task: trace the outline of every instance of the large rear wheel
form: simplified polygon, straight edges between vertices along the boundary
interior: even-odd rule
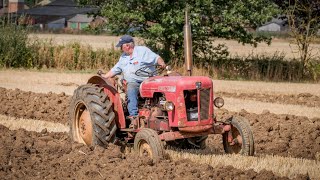
[[[250,126],[247,120],[241,117],[232,117],[231,121],[230,122],[231,126],[231,130],[223,134],[223,144],[225,152],[231,154],[238,154],[251,156],[254,155],[254,141],[253,134],[251,130]]]
[[[70,127],[71,125],[70,133],[73,140],[77,142],[83,143],[89,146],[93,146],[98,145],[106,147],[109,142],[114,143],[116,139],[116,135],[117,127],[115,121],[115,114],[112,108],[112,103],[106,95],[101,87],[98,87],[92,84],[87,84],[78,87],[75,91],[71,101],[70,108]]]
[[[140,156],[148,157],[153,159],[156,161],[163,158],[164,156],[164,148],[162,143],[158,135],[154,130],[148,128],[144,128],[136,134],[134,141],[134,150],[138,152]]]

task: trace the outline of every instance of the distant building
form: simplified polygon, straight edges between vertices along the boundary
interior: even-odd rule
[[[0,15],[6,15],[14,20],[19,19],[17,22],[26,25],[35,25],[43,29],[54,29],[54,30],[67,28],[69,23],[72,29],[82,29],[87,26],[93,21],[93,17],[88,17],[87,14],[92,13],[98,10],[97,8],[93,7],[84,7],[77,4],[75,0],[44,0],[39,3],[30,9],[25,7],[25,0],[0,0]]]
[[[94,18],[93,16],[89,16],[84,14],[77,14],[77,15],[68,20],[67,21],[67,27],[71,29],[81,30],[89,26],[92,21],[93,23]]]
[[[25,9],[29,9],[29,7],[25,5],[24,0],[0,0],[0,16],[7,15],[9,12],[9,14],[16,13]]]
[[[22,13],[30,16],[34,18],[36,24],[42,24],[42,27],[47,28],[52,28],[56,29],[60,27],[61,28],[66,27],[66,22],[68,19],[72,18],[78,14],[85,14],[96,11],[97,9],[98,8],[88,7],[81,7],[76,4],[73,0],[55,0],[51,1],[44,1],[40,3],[42,4],[34,8],[20,12]],[[64,18],[65,22],[61,23]],[[65,25],[62,27],[62,24]]]
[[[6,5],[4,0],[0,0],[0,17],[4,15],[7,11],[7,3]]]
[[[66,20],[65,18],[60,18],[62,19],[55,20],[47,23],[47,28],[49,29],[56,30],[65,28]]]
[[[19,11],[24,10],[24,4],[25,6],[24,1],[25,0],[9,0],[8,5],[8,13],[14,13]]]
[[[286,26],[285,20],[282,20],[277,18],[273,18],[272,20],[257,28],[257,31],[272,32],[280,32],[287,31],[288,29],[287,24]]]

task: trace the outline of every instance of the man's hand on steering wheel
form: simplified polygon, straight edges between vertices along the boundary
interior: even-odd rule
[[[143,77],[150,77],[155,76],[161,74],[165,67],[163,69],[163,65],[148,65],[150,66],[146,66],[139,69],[135,72],[135,75]],[[151,70],[151,68],[154,68],[154,70]]]
[[[162,67],[161,68],[165,69],[166,68],[166,64],[160,64],[158,65]]]

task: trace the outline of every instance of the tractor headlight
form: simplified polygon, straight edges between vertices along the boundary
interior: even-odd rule
[[[214,99],[214,105],[218,108],[219,108],[223,107],[224,103],[224,99],[220,97],[218,97]]]
[[[165,102],[164,106],[165,110],[170,111],[172,111],[174,108],[174,104],[170,101],[166,101],[168,102]]]

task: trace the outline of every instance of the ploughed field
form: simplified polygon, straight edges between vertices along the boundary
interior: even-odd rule
[[[59,73],[54,73],[53,78],[44,82],[35,80],[32,75],[39,73],[43,79],[50,77],[51,73],[4,71],[0,73],[0,142],[0,177],[6,179],[42,179],[46,178],[53,179],[92,179],[174,179],[178,178],[195,179],[285,179],[290,178],[303,179],[314,178],[319,176],[304,174],[292,176],[282,176],[276,172],[265,170],[255,171],[251,169],[237,169],[231,166],[218,165],[214,167],[205,163],[198,163],[190,159],[178,159],[168,155],[167,159],[155,164],[151,159],[138,157],[132,152],[130,147],[123,147],[112,145],[105,149],[99,147],[89,148],[71,141],[67,130],[59,127],[68,127],[68,111],[71,98],[70,89],[75,89],[89,75],[79,75],[79,78],[59,78]],[[242,116],[249,120],[254,134],[256,157],[275,155],[275,162],[278,156],[292,158],[304,159],[316,162],[318,169],[320,158],[320,117],[312,116],[300,116],[286,113],[282,114],[273,113],[272,104],[293,105],[298,108],[311,108],[320,109],[320,101],[319,94],[310,90],[296,93],[287,94],[252,92],[244,90],[235,91],[219,89],[216,94],[227,98],[240,100],[244,103],[263,102],[269,105],[261,109],[261,113],[255,113],[245,109],[236,112],[228,110],[228,106],[215,111],[222,121],[233,115]],[[210,135],[207,141],[207,149],[202,152],[192,152],[196,154],[205,154],[209,152],[217,156],[224,155],[221,136],[217,135]],[[11,83],[17,81],[18,90],[3,77],[10,74]],[[31,126],[41,126],[40,130],[35,131],[31,128],[19,129],[24,122],[24,127]],[[19,73],[24,74],[24,81],[19,81]],[[52,123],[48,127],[40,125],[44,122]],[[51,92],[42,87],[49,82],[48,86]],[[56,127],[55,132],[51,132],[52,125]],[[61,74],[61,76],[75,76],[71,74]],[[169,150],[175,152],[179,153],[180,150]],[[32,123],[27,124],[31,118]],[[225,156],[226,160],[231,157]],[[66,92],[62,92],[65,87]],[[33,88],[37,90],[30,91]]]

